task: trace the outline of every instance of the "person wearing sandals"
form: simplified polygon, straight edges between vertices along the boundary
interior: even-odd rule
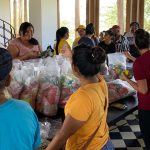
[[[46,150],[59,150],[66,143],[65,149],[68,150],[114,150],[114,147],[110,140],[109,135],[109,129],[106,121],[108,109],[108,91],[107,86],[103,78],[99,73],[100,72],[101,64],[105,62],[106,56],[104,50],[99,47],[92,47],[82,44],[74,48],[74,52],[72,58],[72,67],[74,75],[79,78],[80,82],[80,87],[76,92],[72,94],[67,103],[65,107],[65,119],[61,129],[58,133],[53,139],[49,145]]]

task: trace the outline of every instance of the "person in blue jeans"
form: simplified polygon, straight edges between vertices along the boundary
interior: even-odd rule
[[[34,150],[38,148],[41,142],[39,125],[37,117],[34,112],[30,105],[23,101],[10,98],[5,94],[6,88],[6,86],[9,86],[11,78],[9,74],[12,68],[12,58],[8,51],[2,48],[0,48],[0,150]]]
[[[102,150],[115,150],[114,146],[111,141],[112,140],[108,140],[108,141],[104,147],[103,146]]]

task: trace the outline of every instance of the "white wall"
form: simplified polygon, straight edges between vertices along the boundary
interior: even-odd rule
[[[1,19],[9,23],[10,23],[11,18],[10,17],[10,1],[8,0],[0,0],[0,19]],[[0,39],[0,43],[4,43],[4,40],[1,36]],[[3,34],[3,30],[4,29],[0,28],[0,34],[4,35]],[[0,20],[0,26],[3,26],[3,24]],[[6,31],[6,36],[9,37],[10,36]],[[10,27],[6,25],[6,28]]]
[[[55,41],[54,41],[56,38],[57,22],[57,0],[44,0],[44,2],[42,2],[42,40],[43,40],[42,42],[44,47],[47,47],[48,44],[51,44],[53,46]]]
[[[45,50],[48,45],[51,44],[53,47],[55,40],[55,36],[57,28],[57,0],[30,0],[29,13],[29,20],[33,25],[35,29],[34,37],[38,39],[41,45],[43,50]]]
[[[1,19],[9,23],[10,23],[10,0],[0,0],[0,19]]]
[[[41,10],[41,0],[30,0],[29,3],[29,22],[33,24],[34,28],[34,36],[39,42],[41,46],[42,44],[42,35],[41,37],[42,31],[42,19],[41,15],[42,17]]]

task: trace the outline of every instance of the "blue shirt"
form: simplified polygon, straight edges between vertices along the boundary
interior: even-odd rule
[[[30,105],[23,101],[11,99],[0,105],[0,150],[33,150],[37,148],[40,144],[41,142],[39,124],[36,115],[30,106]]]
[[[91,39],[87,37],[82,37],[78,42],[78,44],[84,44],[89,46],[94,47],[95,45],[92,39]]]

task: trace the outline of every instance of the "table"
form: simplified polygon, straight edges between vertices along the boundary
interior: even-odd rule
[[[117,122],[122,118],[128,115],[137,109],[138,104],[138,100],[136,95],[132,96],[122,99],[116,102],[118,103],[118,102],[126,105],[128,107],[124,110],[120,110],[116,108],[111,107],[110,106],[108,110],[108,114],[107,121],[109,126],[110,126]]]
[[[111,107],[111,105],[108,109],[108,113],[107,120],[108,125],[110,126],[117,122],[122,118],[125,117],[136,110],[138,105],[138,100],[136,95],[132,96],[130,96],[126,98],[122,99],[118,101],[117,102],[117,103],[121,103],[127,105],[127,108],[124,110],[120,110],[116,108]],[[64,113],[64,109],[63,108],[59,108],[58,111],[57,115],[53,117],[50,118],[52,119],[56,119],[61,118],[63,123],[65,117]],[[37,113],[39,119],[43,118],[42,119],[46,118],[44,116]]]
[[[136,110],[137,110],[138,102],[137,96],[135,94],[134,96],[130,96],[126,98],[122,99],[118,101],[117,102],[117,103],[121,103],[126,105],[128,107],[124,110],[120,110],[116,108],[111,107],[111,105],[108,109],[108,113],[107,120],[109,126],[110,126],[117,122],[122,118],[125,117]],[[64,114],[64,110],[63,108],[59,108],[58,115],[59,116],[62,118],[62,122],[63,121],[65,117]]]

